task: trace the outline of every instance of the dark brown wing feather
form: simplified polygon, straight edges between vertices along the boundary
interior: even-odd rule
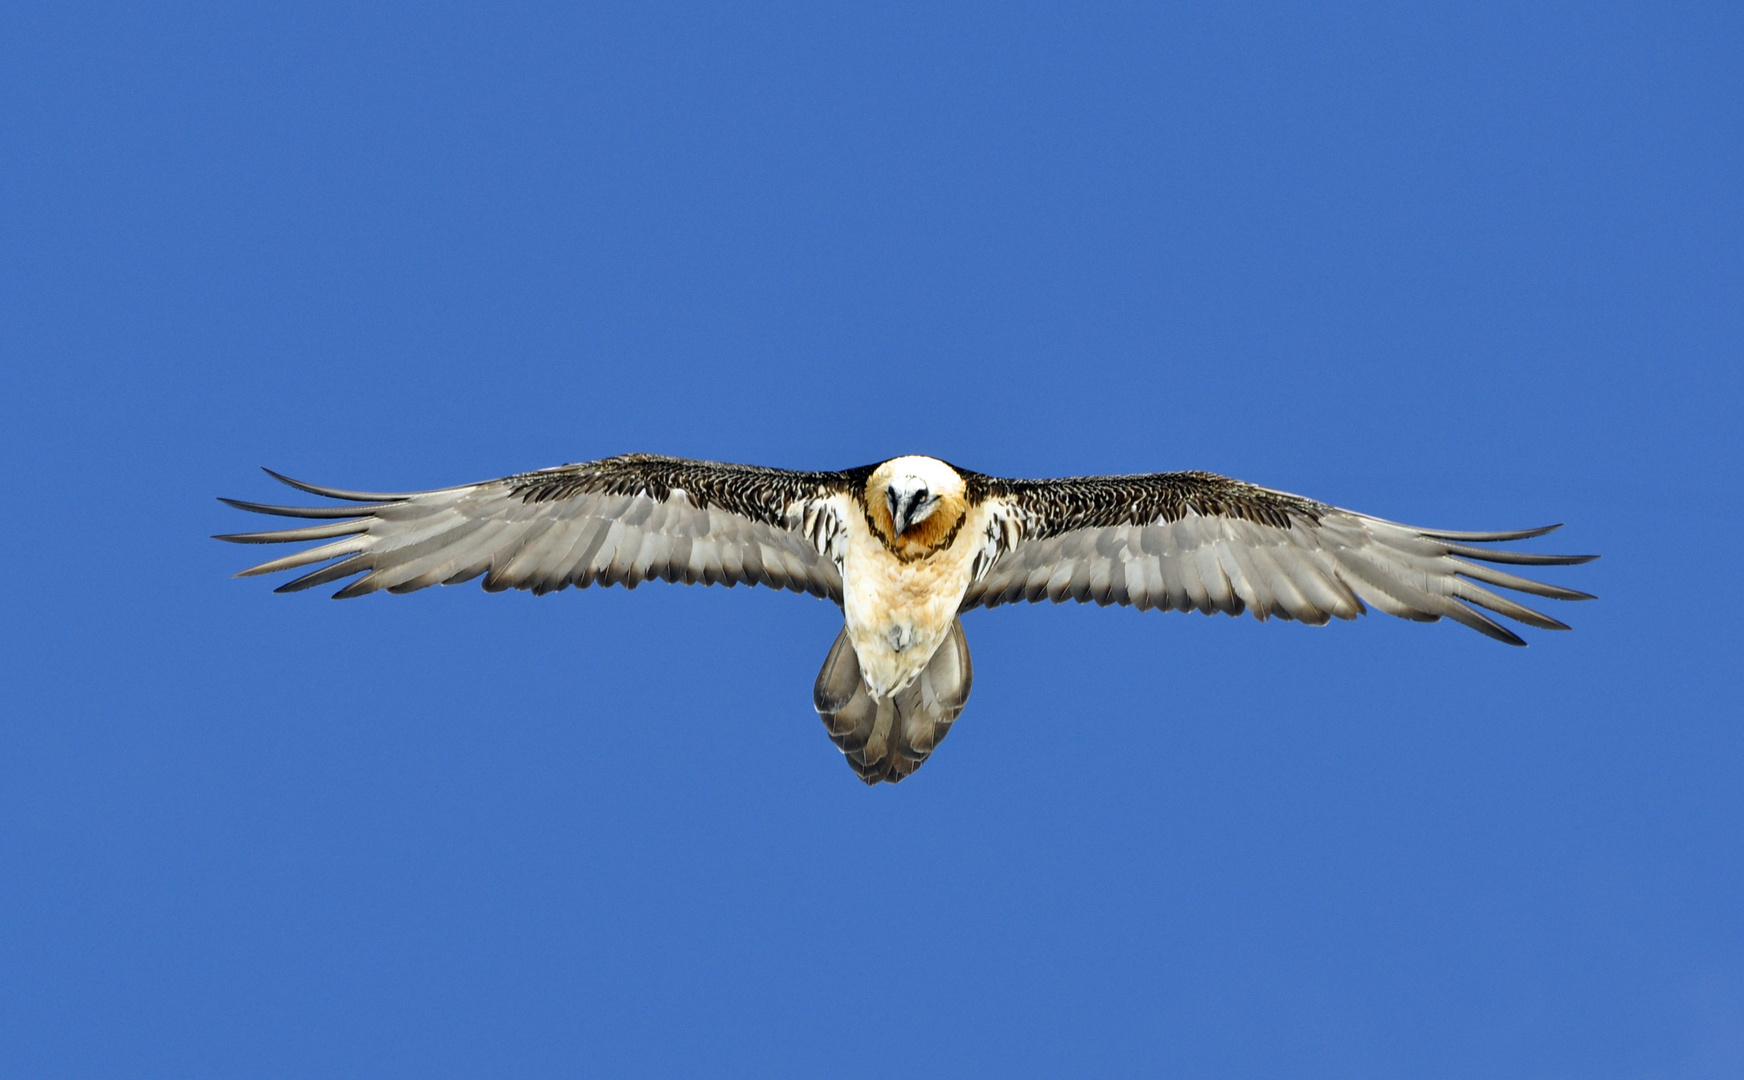
[[[1042,480],[998,478],[966,473],[971,502],[997,498],[1011,500],[1034,525],[1029,538],[1042,539],[1078,529],[1175,521],[1189,515],[1225,517],[1287,528],[1293,518],[1313,522],[1329,507],[1314,500],[1258,486],[1209,472],[1188,471],[1130,475],[1074,477]]]

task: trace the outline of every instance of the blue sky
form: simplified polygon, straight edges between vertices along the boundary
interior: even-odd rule
[[[260,7],[59,5],[0,14],[1,448],[10,485],[0,775],[0,1072],[31,1077],[657,1076],[1728,1077],[1744,1074],[1744,745],[1736,618],[1744,263],[1744,18],[1730,5],[1220,6]],[[863,789],[820,730],[808,691],[840,618],[828,603],[775,592],[668,587],[493,597],[471,586],[339,603],[228,578],[252,555],[205,539],[251,525],[212,497],[279,498],[257,465],[365,490],[427,488],[634,450],[823,469],[922,451],[1001,476],[1207,468],[1397,520],[1467,530],[1570,522],[1536,549],[1605,555],[1546,576],[1603,598],[1555,610],[1576,627],[1511,650],[1462,628],[1373,617],[1329,627],[1043,605],[968,615],[976,693],[948,742],[903,786]]]

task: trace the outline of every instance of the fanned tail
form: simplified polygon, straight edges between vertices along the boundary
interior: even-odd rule
[[[965,706],[972,685],[972,666],[961,622],[954,620],[950,631],[920,676],[908,687],[885,699],[874,698],[865,687],[857,656],[845,629],[839,634],[824,663],[814,688],[814,703],[829,734],[864,783],[898,782],[917,770],[947,733]]]

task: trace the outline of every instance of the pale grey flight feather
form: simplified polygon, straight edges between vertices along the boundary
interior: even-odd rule
[[[1173,520],[1078,529],[1036,540],[1020,539],[969,587],[961,608],[992,607],[1019,601],[1090,602],[1170,610],[1253,614],[1261,620],[1274,616],[1321,626],[1332,618],[1352,619],[1366,611],[1365,604],[1413,621],[1434,621],[1444,615],[1509,644],[1525,644],[1517,635],[1468,605],[1474,604],[1541,629],[1568,629],[1566,625],[1484,588],[1480,582],[1556,599],[1591,599],[1590,594],[1533,581],[1470,560],[1559,566],[1588,560],[1587,556],[1540,555],[1476,547],[1448,539],[1489,542],[1540,536],[1558,527],[1490,533],[1448,533],[1408,526],[1332,507],[1322,507],[1315,520],[1292,516],[1289,528],[1233,517],[1190,514]]]

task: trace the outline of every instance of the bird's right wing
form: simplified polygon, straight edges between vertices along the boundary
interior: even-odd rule
[[[364,574],[334,594],[343,599],[384,589],[395,594],[484,576],[486,590],[529,589],[536,593],[597,584],[633,586],[650,579],[709,584],[759,584],[841,601],[840,544],[850,474],[794,471],[648,455],[628,455],[519,474],[478,484],[412,493],[347,492],[273,476],[305,492],[354,504],[290,508],[223,499],[239,509],[273,515],[326,520],[330,523],[266,532],[222,535],[218,539],[240,543],[332,541],[241,571],[246,576],[329,563],[282,586],[277,591],[296,591]]]

